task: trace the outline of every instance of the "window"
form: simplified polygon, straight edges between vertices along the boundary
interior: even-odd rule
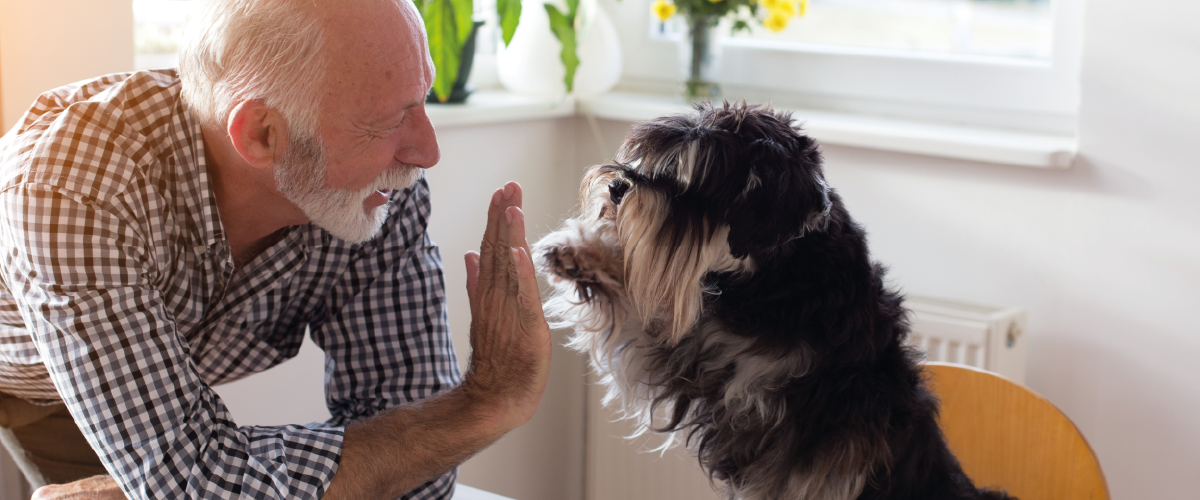
[[[1083,0],[811,0],[807,14],[778,34],[759,29],[749,36],[724,37],[722,75],[727,97],[776,103],[798,108],[836,111],[1068,135],[1073,134],[1079,97],[1078,84]],[[679,35],[678,27],[662,26],[649,14],[651,0],[625,0],[606,4],[613,14],[625,48],[625,88],[662,92],[677,79],[674,41]]]
[[[136,70],[176,67],[178,63],[177,53],[184,24],[192,5],[191,0],[133,0],[134,30],[134,64]]]
[[[1051,59],[1053,44],[1052,0],[812,0],[807,15],[793,21],[782,31],[775,33],[756,24],[752,24],[752,38],[764,42],[776,42],[779,46],[832,45],[870,50],[902,57],[916,53],[992,57],[1045,62]]]

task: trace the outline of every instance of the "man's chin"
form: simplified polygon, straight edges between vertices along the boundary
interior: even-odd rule
[[[312,223],[342,240],[356,244],[368,241],[377,236],[389,213],[388,202],[394,190],[411,188],[420,180],[421,170],[415,167],[406,167],[403,170],[394,171],[371,187],[355,192],[345,191],[315,190],[299,196],[287,196],[290,200],[304,211]]]
[[[353,244],[363,243],[375,238],[379,233],[388,216],[388,209],[386,204],[371,209],[361,211],[351,218],[348,214],[341,214],[333,216],[310,216],[312,223],[340,239]]]

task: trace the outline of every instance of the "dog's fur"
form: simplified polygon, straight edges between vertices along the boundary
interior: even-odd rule
[[[793,127],[791,116],[763,107],[725,104],[721,106],[697,105],[695,111],[638,124],[629,134],[614,164],[594,166],[583,179],[581,213],[535,245],[535,259],[557,290],[546,304],[548,314],[576,330],[570,346],[587,353],[609,392],[605,403],[618,402],[626,417],[636,419],[642,431],[654,430],[684,439],[713,479],[724,482],[729,497],[750,500],[801,499],[1003,499],[1004,494],[975,489],[946,445],[936,421],[937,401],[924,385],[917,354],[902,344],[909,331],[901,296],[885,287],[882,268],[870,261],[864,232],[849,216],[838,194],[824,181],[818,145]]]

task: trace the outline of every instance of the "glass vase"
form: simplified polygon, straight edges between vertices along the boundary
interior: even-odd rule
[[[715,16],[686,16],[682,18],[687,25],[686,35],[682,41],[679,50],[679,71],[683,97],[690,101],[706,99],[715,100],[721,96],[721,91],[719,74],[721,50],[717,35],[717,22],[719,18]]]

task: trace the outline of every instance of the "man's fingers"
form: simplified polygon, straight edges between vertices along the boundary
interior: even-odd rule
[[[506,284],[506,291],[509,297],[518,297],[521,291],[520,287],[521,283],[518,274],[517,265],[519,258],[519,247],[510,247],[510,264],[508,268],[508,278]]]
[[[509,281],[508,286],[509,294],[516,297],[525,285],[519,275],[518,269],[520,265],[521,258],[516,249],[520,249],[527,258],[528,254],[528,245],[526,241],[524,214],[520,207],[515,205],[507,208],[505,213],[508,232],[508,241],[511,249]]]
[[[512,219],[508,209],[513,205],[514,197],[519,201],[518,191],[520,191],[515,182],[509,182],[500,190],[501,196],[498,202],[500,213],[497,221],[498,225],[496,233],[497,237],[495,241],[498,247],[496,252],[492,255],[494,267],[492,271],[498,282],[508,279],[510,257],[508,249],[511,245],[509,232]],[[502,249],[507,251],[500,251]]]
[[[470,251],[464,255],[465,264],[467,272],[467,291],[472,313],[475,314],[477,302],[477,291],[479,279],[480,265],[480,256],[478,252]]]
[[[510,211],[515,210],[516,212],[513,222],[510,226],[508,245],[512,247],[520,246],[528,249],[528,244],[526,241],[525,222],[523,210],[523,191],[519,183],[514,181],[509,183],[506,187],[511,186],[513,193],[510,202],[510,207],[505,209]],[[513,233],[514,227],[517,232]]]
[[[519,208],[523,207],[523,190],[518,182],[512,181],[507,183],[505,187],[506,190],[511,188],[512,195],[509,199],[509,206],[514,206]]]
[[[520,186],[515,182],[508,182],[500,189],[494,192],[489,206],[488,219],[488,224],[481,247],[480,264],[481,282],[485,287],[498,286],[508,286],[504,283],[510,272],[510,257],[507,249],[511,247],[507,211],[512,206],[520,206],[523,196]]]
[[[520,307],[521,320],[529,327],[540,327],[546,324],[545,318],[541,303],[541,299],[536,276],[536,272],[527,249],[522,247],[515,247],[513,254],[516,276],[519,283],[519,292],[518,303]]]
[[[57,493],[56,489],[58,485],[45,485],[35,490],[32,496],[32,500],[39,500],[52,499]]]
[[[504,221],[503,216],[503,209],[501,205],[503,191],[498,189],[493,194],[489,203],[486,229],[480,246],[479,275],[485,287],[490,285],[494,278],[495,259],[494,255],[500,243],[499,230]]]
[[[521,207],[517,206],[511,206],[506,211],[506,216],[508,216],[509,226],[508,230],[509,234],[508,246],[512,247],[520,247],[528,250],[528,244],[526,240],[526,233],[524,213]]]
[[[509,223],[509,240],[510,248],[523,250],[526,259],[529,253],[528,244],[526,240],[526,234],[524,214],[521,208],[517,206],[512,206],[507,209],[506,213]],[[519,253],[512,252],[513,272],[509,275],[512,281],[510,288],[512,295],[516,295],[527,286],[522,280],[518,271],[521,262]]]
[[[101,475],[83,479],[70,483],[44,486],[36,490],[32,496],[32,500],[125,500],[125,496],[111,476]]]

